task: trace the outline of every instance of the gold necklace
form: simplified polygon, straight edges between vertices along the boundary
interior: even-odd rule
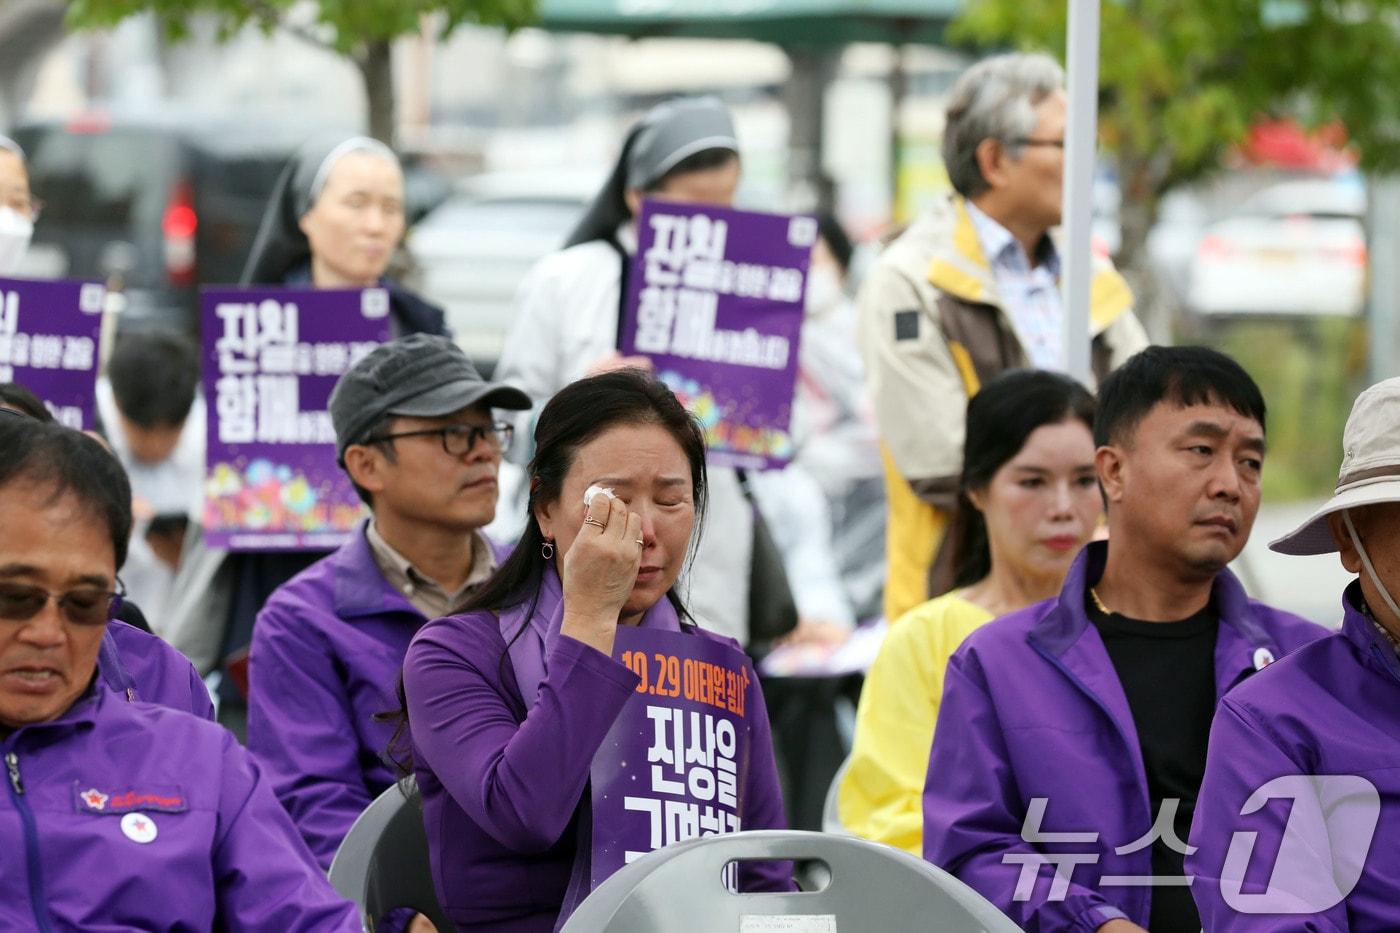
[[[1110,615],[1114,614],[1112,610],[1108,609],[1097,593],[1095,587],[1089,587],[1089,593],[1095,605],[1099,611],[1105,615]]]

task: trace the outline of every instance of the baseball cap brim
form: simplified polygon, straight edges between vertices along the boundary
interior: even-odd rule
[[[460,380],[442,385],[391,407],[385,414],[414,417],[439,417],[448,415],[470,406],[480,404],[493,408],[520,410],[530,409],[532,402],[524,392],[514,387],[501,383],[488,383],[472,380]]]
[[[1389,476],[1354,484],[1339,492],[1292,532],[1271,542],[1268,547],[1278,553],[1301,556],[1331,553],[1338,550],[1330,531],[1327,520],[1330,515],[1349,509],[1391,502],[1400,502],[1400,478]]]

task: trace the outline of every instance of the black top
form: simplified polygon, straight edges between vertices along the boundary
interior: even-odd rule
[[[1174,823],[1176,839],[1183,845],[1188,841],[1193,812],[1205,767],[1209,731],[1217,701],[1214,659],[1219,617],[1212,603],[1183,621],[1149,622],[1099,610],[1091,594],[1086,601],[1090,618],[1100,634],[1124,690],[1139,739],[1154,819],[1161,813],[1163,800],[1180,800]],[[1166,885],[1152,888],[1152,908],[1148,928],[1154,933],[1198,933],[1202,925],[1188,886]],[[1159,837],[1152,843],[1152,872],[1158,878],[1184,876],[1184,854]],[[1136,840],[1125,839],[1112,844],[1120,847]]]

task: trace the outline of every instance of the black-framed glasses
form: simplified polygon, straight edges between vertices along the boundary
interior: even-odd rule
[[[474,449],[478,441],[484,439],[502,453],[509,449],[514,431],[512,424],[502,421],[496,421],[489,425],[455,424],[437,428],[379,435],[367,439],[364,443],[369,444],[387,442],[402,438],[437,435],[445,452],[453,456],[462,456]]]
[[[0,620],[25,621],[37,615],[51,599],[55,600],[61,613],[68,622],[82,626],[101,625],[114,618],[120,607],[125,591],[124,585],[118,577],[116,591],[109,591],[99,586],[82,586],[59,593],[54,593],[40,586],[0,580]]]
[[[1066,143],[1065,139],[1041,139],[1026,137],[1007,140],[1008,144],[1015,146],[1042,147],[1051,147],[1064,150]]]

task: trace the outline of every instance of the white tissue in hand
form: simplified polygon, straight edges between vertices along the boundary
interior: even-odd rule
[[[603,487],[596,485],[590,485],[585,491],[583,497],[584,503],[586,508],[590,507],[595,496],[601,493],[611,499],[616,499],[615,491],[610,487]]]

